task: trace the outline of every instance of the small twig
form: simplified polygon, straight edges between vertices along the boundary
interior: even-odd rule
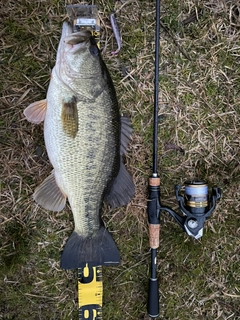
[[[169,28],[164,26],[161,21],[160,23],[161,27],[170,37],[175,45],[179,50],[185,57],[187,59],[190,61],[192,61],[191,57],[186,52],[180,45],[173,34],[169,29]]]

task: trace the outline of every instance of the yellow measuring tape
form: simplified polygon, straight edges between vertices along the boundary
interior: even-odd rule
[[[87,264],[84,268],[78,268],[78,295],[79,317],[80,320],[102,320],[102,300],[103,294],[102,271],[102,266],[92,267]]]

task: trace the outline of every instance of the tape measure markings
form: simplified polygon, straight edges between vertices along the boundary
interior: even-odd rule
[[[78,268],[78,294],[79,316],[79,320],[102,320],[102,298],[103,294],[102,271],[102,266],[92,267],[87,264],[84,268]]]

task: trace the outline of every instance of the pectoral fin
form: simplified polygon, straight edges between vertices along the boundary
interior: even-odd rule
[[[61,191],[56,182],[55,176],[53,171],[50,176],[47,177],[42,183],[35,191],[33,195],[34,200],[41,206],[45,209],[47,210],[56,211],[60,211],[65,207],[66,201],[66,195]]]
[[[38,101],[31,104],[25,109],[23,113],[28,121],[35,124],[39,124],[40,122],[44,121],[46,115],[47,107],[47,101],[45,98],[44,100]]]
[[[77,104],[77,100],[75,96],[74,96],[68,101],[63,101],[61,118],[63,130],[69,137],[74,138],[76,137],[78,130],[78,117]]]

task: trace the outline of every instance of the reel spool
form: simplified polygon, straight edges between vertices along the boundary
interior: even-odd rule
[[[184,183],[185,187],[185,198],[184,196],[185,202],[185,207],[189,210],[194,214],[200,214],[204,213],[209,204],[208,197],[208,186],[206,181],[187,181]]]

